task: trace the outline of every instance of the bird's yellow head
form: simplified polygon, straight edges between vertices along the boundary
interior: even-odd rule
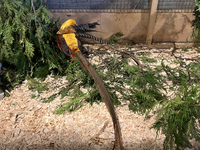
[[[74,33],[75,31],[73,27],[71,26],[77,23],[76,22],[74,19],[70,19],[66,21],[62,24],[62,25],[58,32],[57,33],[57,34],[61,34]]]
[[[63,30],[68,27],[77,23],[76,22],[74,19],[70,19],[66,21],[62,24],[62,25],[60,29]]]

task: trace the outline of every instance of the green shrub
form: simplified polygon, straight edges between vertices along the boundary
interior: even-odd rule
[[[0,5],[0,41],[2,41],[0,44],[0,61],[2,64],[2,73],[3,83],[11,82],[19,83],[24,80],[26,76],[44,78],[53,69],[58,72],[63,72],[63,67],[67,62],[64,55],[62,54],[58,48],[56,40],[56,33],[58,30],[57,24],[58,20],[54,21],[54,20],[50,18],[50,13],[46,7],[44,2],[40,0],[1,0]]]

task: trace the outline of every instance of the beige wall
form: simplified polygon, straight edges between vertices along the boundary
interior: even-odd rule
[[[191,41],[190,36],[192,32],[192,30],[191,23],[194,18],[192,13],[158,13],[157,16],[154,33],[153,40],[153,42],[186,42],[187,38],[190,42]]]
[[[146,39],[147,30],[148,24],[148,19],[149,15],[148,12],[124,13],[108,13],[104,12],[99,13],[87,12],[73,13],[62,11],[64,12],[56,11],[51,11],[51,17],[60,18],[60,22],[61,24],[68,19],[72,18],[76,20],[77,24],[91,23],[94,22],[99,21],[100,25],[95,29],[99,32],[91,33],[97,37],[107,41],[110,37],[112,35],[118,32],[122,32],[124,35],[119,41],[123,43],[129,43],[133,42],[138,43],[145,43]],[[185,42],[190,35],[192,31],[191,24],[193,17],[192,13],[166,13],[158,12],[157,15],[154,32],[153,38],[153,42],[157,43],[158,42]]]

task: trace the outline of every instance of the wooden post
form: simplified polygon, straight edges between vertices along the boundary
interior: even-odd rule
[[[154,32],[155,23],[156,19],[156,14],[157,10],[158,0],[152,0],[151,3],[151,5],[149,15],[148,27],[147,32],[146,44],[149,46],[151,45]]]

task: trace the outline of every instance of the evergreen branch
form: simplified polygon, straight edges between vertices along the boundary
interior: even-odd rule
[[[25,7],[21,5],[18,1],[14,0],[13,0],[17,5],[18,3],[18,7],[19,5],[21,10],[22,9],[25,13],[26,12],[28,11],[24,8]]]
[[[137,64],[141,68],[142,72],[144,72],[144,70],[142,65],[139,60],[137,59],[137,57],[132,54],[131,54],[131,52],[128,51],[122,51],[122,50],[119,50],[110,45],[108,46],[115,50],[114,51],[116,51],[122,54],[126,54],[129,55]],[[104,45],[103,46],[99,47],[97,51],[106,46]],[[108,52],[105,52],[109,54]],[[92,53],[91,51],[90,53]],[[106,45],[107,46],[107,45]],[[105,54],[105,53],[104,54]]]
[[[2,0],[1,3],[5,9],[0,9],[0,17],[1,21],[0,30],[0,38],[2,41],[0,45],[0,56],[1,62],[5,68],[5,70],[10,70],[15,73],[13,75],[15,81],[20,83],[26,77],[27,73],[31,72],[31,77],[39,77],[40,73],[43,77],[48,74],[49,74],[49,70],[58,69],[59,73],[63,73],[67,65],[67,59],[63,57],[57,47],[56,38],[54,34],[57,29],[57,21],[50,20],[49,15],[48,16],[49,11],[45,8],[40,6],[43,2],[38,0],[24,1],[12,0],[14,1]],[[4,82],[10,82],[5,76],[4,70],[2,73]],[[38,26],[38,22],[40,26],[40,30]],[[41,8],[37,11],[36,8]],[[7,84],[10,86],[11,83]],[[37,17],[37,12],[39,14]]]

